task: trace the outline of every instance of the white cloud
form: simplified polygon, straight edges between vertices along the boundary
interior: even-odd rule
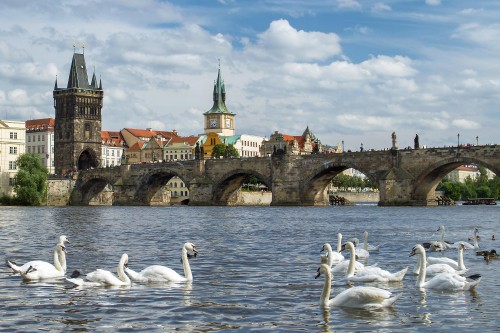
[[[452,121],[453,126],[463,129],[477,129],[481,128],[480,124],[472,120],[468,119],[456,119]]]
[[[392,10],[392,8],[388,5],[384,3],[380,2],[378,2],[373,5],[371,9],[372,11],[377,13],[384,12],[388,12]]]
[[[441,4],[441,0],[425,0],[425,3],[428,5],[433,6],[437,6]]]
[[[358,1],[354,0],[337,0],[337,4],[339,8],[344,9],[360,10],[362,8],[361,4]]]

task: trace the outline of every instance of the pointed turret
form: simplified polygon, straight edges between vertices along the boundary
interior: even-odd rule
[[[90,88],[88,79],[87,72],[84,55],[82,54],[74,53],[73,56],[67,88],[77,88],[88,89]]]
[[[54,90],[57,90],[58,88],[57,75],[56,76],[54,88]]]
[[[92,77],[91,84],[90,83],[91,88],[96,89],[98,89],[96,76],[95,73],[95,69]]]
[[[219,66],[217,79],[214,83],[213,96],[213,101],[214,103],[211,109],[204,114],[206,115],[212,113],[218,113],[234,115],[234,113],[230,112],[227,108],[225,104],[226,95],[224,82],[221,75],[220,64]]]

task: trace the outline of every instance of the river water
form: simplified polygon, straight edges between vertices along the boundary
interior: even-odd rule
[[[500,302],[500,260],[487,262],[470,250],[465,252],[464,259],[470,274],[481,273],[482,280],[476,291],[465,291],[441,293],[430,290],[423,294],[415,287],[416,277],[411,273],[417,257],[407,257],[414,243],[440,239],[436,229],[442,224],[446,226],[446,239],[451,241],[466,240],[475,226],[479,227],[481,249],[500,248],[491,236],[499,233],[500,206],[398,207],[359,205],[350,207],[40,207],[33,208],[0,207],[0,253],[3,259],[11,259],[20,264],[36,258],[52,262],[52,250],[60,235],[68,235],[68,273],[76,269],[86,273],[100,267],[115,272],[121,253],[129,254],[129,267],[138,270],[152,264],[166,265],[181,273],[181,247],[185,241],[194,242],[200,255],[190,261],[194,279],[190,284],[135,284],[127,288],[75,288],[64,280],[26,283],[4,266],[0,267],[0,332],[174,332],[353,332],[434,332],[499,331],[498,306]],[[330,242],[335,248],[337,232],[342,232],[344,239],[361,238],[366,229],[370,234],[369,243],[382,245],[379,253],[372,253],[368,261],[393,272],[410,265],[409,272],[402,283],[376,285],[403,294],[392,309],[377,311],[350,310],[335,308],[323,312],[318,304],[324,280],[314,278],[319,264],[319,255],[323,242]],[[334,275],[332,297],[348,286],[344,277]],[[443,254],[456,260],[456,249]]]

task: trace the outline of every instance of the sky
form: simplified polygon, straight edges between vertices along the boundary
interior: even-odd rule
[[[250,134],[268,137],[276,131],[291,135],[301,135],[307,126],[323,144],[334,146],[343,142],[346,150],[391,148],[391,133],[396,132],[398,148],[413,146],[416,133],[421,146],[438,147],[462,144],[490,144],[499,142],[500,94],[500,1],[484,0],[465,1],[459,0],[211,0],[71,0],[1,0],[0,6],[0,119],[21,120],[55,117],[52,94],[56,77],[60,88],[66,86],[73,52],[84,52],[90,79],[93,72],[101,79],[105,96],[102,114],[102,129],[116,131],[126,128],[150,128],[167,131],[176,130],[182,136],[204,133],[203,113],[212,107],[212,92],[219,65],[226,89],[226,105],[235,115],[236,134]]]

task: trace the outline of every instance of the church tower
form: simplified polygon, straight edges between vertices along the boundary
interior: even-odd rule
[[[235,133],[235,128],[234,119],[236,114],[229,111],[225,105],[226,95],[224,82],[221,77],[220,64],[219,62],[218,76],[215,84],[214,82],[213,98],[214,103],[211,109],[204,113],[204,128],[205,134],[216,133],[222,136],[233,136]]]
[[[67,86],[66,88],[59,88],[56,80],[53,93],[55,113],[54,148],[55,173],[61,175],[70,175],[73,171],[99,167],[100,164],[102,143],[101,138],[101,111],[103,103],[103,91],[101,82],[97,83],[95,69],[90,84],[89,83],[84,54],[74,52]]]

